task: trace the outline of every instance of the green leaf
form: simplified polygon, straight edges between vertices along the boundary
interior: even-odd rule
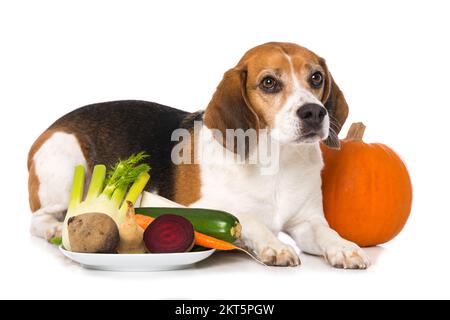
[[[106,185],[109,186],[113,186],[116,188],[132,182],[143,172],[147,172],[152,168],[147,164],[143,164],[137,165],[145,159],[149,157],[145,152],[141,152],[131,155],[128,159],[118,161],[107,174]]]
[[[51,239],[50,242],[52,244],[56,246],[60,246],[62,243],[62,237],[55,237]]]

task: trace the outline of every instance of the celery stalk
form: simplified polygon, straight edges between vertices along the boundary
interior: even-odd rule
[[[68,210],[72,209],[82,201],[84,189],[85,177],[85,169],[83,165],[79,165],[75,167],[70,198],[70,200],[68,206]]]
[[[117,207],[120,207],[122,203],[124,198],[127,191],[127,187],[123,186],[118,188],[117,188],[112,195],[111,200],[115,202],[117,205]]]
[[[146,172],[142,172],[138,177],[131,187],[120,209],[121,213],[125,215],[128,209],[127,201],[131,201],[134,205],[140,194],[141,194],[150,178],[150,175]]]
[[[106,166],[102,165],[96,165],[94,168],[90,184],[86,198],[87,202],[95,198],[97,198],[102,191],[104,187],[104,183],[106,175]]]

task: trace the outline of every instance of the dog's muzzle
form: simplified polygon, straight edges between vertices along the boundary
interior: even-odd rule
[[[309,132],[314,133],[318,133],[322,128],[323,121],[327,113],[326,109],[318,104],[309,103],[304,105],[297,110],[297,114],[302,122],[303,132],[305,133]]]

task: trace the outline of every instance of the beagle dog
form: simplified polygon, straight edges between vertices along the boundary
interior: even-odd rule
[[[235,67],[226,72],[206,110],[190,113],[154,103],[141,101],[118,101],[88,105],[63,116],[48,128],[35,142],[31,148],[28,159],[29,179],[29,202],[33,214],[31,234],[48,239],[61,234],[61,223],[67,208],[74,166],[82,164],[90,171],[96,163],[111,164],[141,150],[151,155],[147,160],[152,168],[152,178],[146,189],[186,206],[220,209],[236,215],[242,223],[242,244],[253,251],[264,263],[277,266],[296,266],[301,263],[295,250],[278,239],[278,232],[285,232],[291,236],[303,252],[323,256],[330,265],[341,268],[366,269],[370,263],[368,257],[357,245],[342,238],[330,228],[324,216],[322,203],[321,174],[323,164],[320,146],[321,141],[333,148],[339,147],[338,134],[347,117],[348,107],[344,97],[331,75],[324,60],[306,48],[290,43],[267,43],[249,50]],[[237,149],[228,146],[230,130],[268,132],[268,140],[278,145],[278,168],[270,174],[262,174],[259,163],[235,162],[222,158],[224,154],[237,154]],[[173,133],[177,130],[188,132],[193,142],[189,151],[195,161],[178,163],[173,160],[173,150],[177,145]],[[254,146],[246,145],[244,159],[254,152]],[[217,139],[217,133],[223,133],[227,139]],[[198,157],[196,149],[202,149],[203,157]]]

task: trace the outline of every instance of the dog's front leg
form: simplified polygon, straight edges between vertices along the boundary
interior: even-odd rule
[[[294,239],[301,250],[307,253],[315,255],[322,255],[330,265],[337,268],[354,269],[367,269],[370,265],[370,261],[368,257],[362,249],[354,243],[341,238],[338,233],[330,228],[322,212],[318,213],[305,219],[301,219],[290,227],[287,231]]]
[[[278,239],[275,234],[264,225],[264,223],[255,217],[251,216],[239,216],[239,219],[242,226],[242,233],[241,240],[245,246],[254,251],[262,262],[268,265],[279,266],[297,266],[300,264],[300,260],[294,249],[290,246],[285,244]]]

